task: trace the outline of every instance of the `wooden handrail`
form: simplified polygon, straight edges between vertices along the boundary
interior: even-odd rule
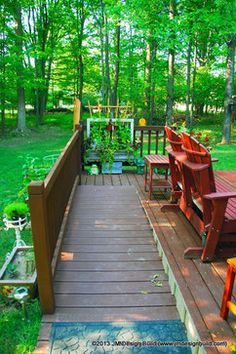
[[[58,243],[62,226],[64,223],[64,216],[73,187],[77,184],[81,171],[81,155],[82,127],[79,130],[75,131],[72,137],[66,146],[48,175],[44,181],[32,181],[29,186],[29,202],[31,218],[32,230],[37,276],[39,294],[42,311],[44,313],[53,313],[55,308],[53,285],[52,283],[53,277],[52,263],[55,263],[55,257],[57,257],[55,250],[59,251]]]
[[[139,126],[135,125],[134,128],[134,142],[136,138],[136,132],[140,132],[140,144],[141,142],[140,151],[141,158],[144,154],[144,148],[143,150],[144,142],[144,136],[147,135],[147,154],[149,154],[153,153],[158,154],[159,145],[160,141],[160,137],[159,133],[163,133],[163,135],[162,154],[166,154],[166,136],[165,127],[163,126]],[[152,136],[155,135],[154,137]]]

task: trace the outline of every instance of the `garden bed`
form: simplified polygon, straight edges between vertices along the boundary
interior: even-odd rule
[[[15,247],[7,259],[0,271],[0,293],[4,296],[8,298],[14,298],[14,294],[17,289],[18,288],[23,286],[27,288],[29,293],[30,297],[35,297],[36,281],[36,274],[33,246],[23,246],[21,247]]]

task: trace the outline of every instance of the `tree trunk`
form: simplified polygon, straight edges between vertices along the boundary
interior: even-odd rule
[[[167,107],[166,111],[167,117],[167,121],[168,125],[171,125],[173,122],[173,113],[174,93],[174,50],[170,49],[169,48],[168,61],[168,74],[167,93]]]
[[[234,85],[234,71],[235,57],[236,35],[231,34],[233,35],[230,35],[227,42],[228,50],[227,60],[226,75],[226,85],[225,89],[224,108],[224,119],[222,137],[222,143],[225,144],[230,144],[231,140],[231,116],[230,107],[229,105],[231,101],[233,93]]]
[[[117,93],[119,80],[120,66],[120,38],[121,28],[119,22],[116,27],[116,60],[115,65],[114,78],[113,87],[111,87],[110,96],[110,102],[111,106],[115,106],[117,105],[118,97]],[[115,108],[111,108],[111,117],[113,118],[115,115]]]
[[[149,124],[152,125],[153,125],[153,121],[155,117],[156,108],[155,105],[155,95],[156,79],[155,75],[156,69],[155,71],[156,60],[157,44],[156,40],[154,40],[152,41],[151,54],[151,75],[150,82],[151,80],[150,95],[150,115]]]
[[[101,0],[101,19],[99,22],[99,33],[100,37],[101,55],[101,71],[102,77],[101,90],[102,102],[102,106],[105,106],[106,104],[105,89],[106,91],[105,84],[105,62],[104,43],[104,5],[103,0]]]
[[[129,76],[129,100],[128,100],[131,104],[132,107],[135,102],[134,88],[135,86],[134,84],[135,80],[135,76],[136,72],[135,67],[133,61],[134,49],[133,40],[133,36],[132,29],[130,26],[129,33],[129,41],[131,45],[129,47],[129,70],[128,68]]]
[[[190,89],[191,81],[191,55],[192,45],[192,41],[190,38],[189,42],[187,54],[187,70],[186,89],[186,125],[191,129],[192,129],[191,125],[190,116],[190,99],[191,87]]]
[[[84,67],[82,50],[83,44],[84,29],[85,17],[84,4],[84,0],[80,0],[80,7],[79,11],[80,15],[80,26],[78,34],[78,41],[79,55],[78,60],[79,58],[79,97],[81,104],[82,102],[83,91],[84,77]]]
[[[0,56],[1,60],[0,65],[1,76],[0,87],[1,87],[0,94],[1,117],[1,134],[4,135],[5,131],[5,104],[6,76],[6,70],[5,53],[6,47],[5,49],[6,40],[4,30],[0,32],[1,44],[1,49]],[[4,17],[3,18],[3,23],[2,25],[4,29],[5,24]]]
[[[4,135],[5,131],[5,110],[3,107],[1,110],[1,134]],[[4,105],[4,101],[2,101],[1,104]]]
[[[109,55],[109,37],[108,24],[107,17],[105,17],[105,96],[107,101],[107,105],[109,105],[109,99],[111,88],[110,74]]]
[[[148,120],[149,122],[150,116],[150,91],[151,83],[150,85],[151,77],[151,46],[149,42],[147,42],[146,47],[146,53],[145,72],[145,89],[144,93],[145,103],[145,116]]]
[[[155,68],[156,58],[157,44],[155,40],[156,39],[149,39],[149,40],[146,46],[146,55],[145,76],[145,98],[145,116],[148,120],[149,124],[152,125],[155,114],[155,84],[156,86],[155,77]]]
[[[195,41],[194,54],[194,58],[192,78],[192,86],[191,103],[190,121],[190,127],[194,126],[193,125],[194,108],[195,102],[195,87],[196,79],[197,61],[197,44]]]
[[[18,59],[16,71],[17,81],[17,106],[18,110],[17,117],[17,130],[22,131],[26,130],[26,123],[25,100],[24,77],[23,53],[23,30],[22,21],[21,8],[19,4],[17,4],[16,7],[15,19],[17,24],[16,31],[16,45],[17,57]]]
[[[175,35],[173,30],[171,30],[171,47],[169,48],[168,55],[168,72],[167,93],[167,105],[166,110],[167,120],[167,124],[170,125],[173,123],[173,114],[174,94],[174,43]],[[169,18],[171,22],[174,19],[176,6],[176,0],[170,0],[169,7]]]
[[[45,68],[46,62],[45,64],[45,59],[41,58],[35,58],[35,64],[36,80],[38,81],[36,89],[36,116],[37,124],[43,124],[43,119],[45,110],[46,102],[46,92],[47,92],[45,79]]]

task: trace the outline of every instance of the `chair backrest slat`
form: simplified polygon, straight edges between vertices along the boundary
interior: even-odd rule
[[[182,141],[180,137],[174,130],[167,126],[165,126],[165,129],[168,141],[169,142],[171,146],[173,151],[178,152],[182,152]]]

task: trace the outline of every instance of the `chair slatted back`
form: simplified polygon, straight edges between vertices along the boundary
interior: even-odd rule
[[[196,174],[195,180],[197,189],[202,195],[203,191],[207,193],[216,191],[214,175],[212,166],[211,155],[206,147],[196,140],[195,138],[184,132],[181,133],[182,143],[183,143],[182,147],[186,154],[188,161],[197,164],[208,165],[207,173],[207,177],[204,181],[204,184],[198,177]]]
[[[182,141],[180,136],[172,129],[167,126],[165,126],[165,129],[168,141],[170,144],[173,151],[178,152],[182,152]]]

